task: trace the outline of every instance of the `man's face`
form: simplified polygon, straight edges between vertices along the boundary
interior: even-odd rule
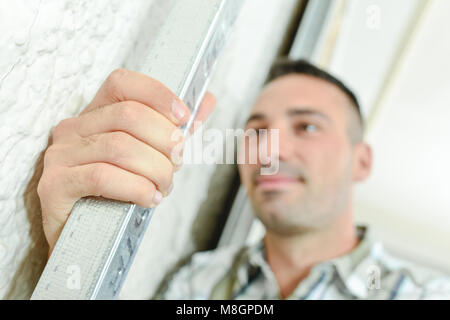
[[[350,101],[338,87],[321,79],[305,75],[289,74],[276,79],[265,87],[254,105],[245,129],[279,129],[279,171],[274,175],[260,175],[261,164],[243,164],[239,166],[241,178],[257,215],[267,228],[279,234],[293,234],[307,229],[324,227],[335,219],[339,213],[344,211],[350,202],[352,180],[353,150],[348,127],[349,123]],[[275,154],[274,146],[269,146],[269,150]]]

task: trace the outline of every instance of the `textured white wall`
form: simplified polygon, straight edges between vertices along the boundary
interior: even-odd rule
[[[39,227],[39,208],[36,204],[36,184],[38,175],[32,175],[40,170],[34,167],[52,129],[60,120],[78,114],[92,97],[105,77],[114,69],[121,66],[136,69],[175,0],[139,0],[127,1],[111,0],[81,1],[69,0],[24,0],[12,1],[0,0],[0,124],[0,298],[27,298],[45,257],[45,249],[42,245],[42,233]],[[236,114],[243,115],[257,93],[271,61],[275,56],[288,22],[297,4],[297,0],[248,0],[236,25],[236,29],[219,64],[210,89],[218,97],[218,106],[208,125],[223,128],[234,127]],[[190,227],[197,211],[207,195],[209,179],[215,170],[215,166],[188,166],[176,174],[174,191],[157,210],[122,291],[122,298],[148,298],[168,267],[190,248]]]
[[[151,9],[153,1],[139,0],[130,1],[106,0],[88,1],[54,0],[30,1],[32,0],[12,1],[1,0],[0,6],[0,108],[0,297],[4,297],[11,285],[15,272],[22,263],[31,244],[29,219],[38,222],[36,208],[25,209],[24,198],[26,187],[33,173],[33,167],[40,152],[45,148],[51,128],[62,119],[77,114],[91,98],[107,74],[124,63],[134,45],[135,38],[139,33],[143,20]],[[164,15],[159,20],[157,15],[153,21],[156,25]],[[27,273],[33,272],[29,268],[25,268]],[[150,36],[153,31],[149,29]]]

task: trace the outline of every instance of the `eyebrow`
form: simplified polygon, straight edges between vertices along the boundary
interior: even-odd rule
[[[316,116],[320,117],[328,121],[330,121],[330,119],[326,114],[316,110],[308,108],[302,107],[294,107],[290,109],[287,112],[289,116],[303,115],[307,115]]]
[[[290,116],[307,115],[320,117],[330,122],[330,118],[325,114],[316,110],[310,108],[300,107],[292,107],[287,111],[287,115]],[[267,117],[263,114],[259,113],[255,113],[255,114],[250,115],[246,122],[246,124],[247,124],[252,121],[263,120]]]
[[[265,115],[258,113],[250,115],[246,122],[246,124],[247,124],[252,121],[263,120],[265,119]]]

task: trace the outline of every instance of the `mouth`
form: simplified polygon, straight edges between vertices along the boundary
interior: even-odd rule
[[[272,175],[270,176],[258,176],[255,180],[254,184],[256,189],[259,189],[263,191],[270,191],[286,189],[290,187],[295,184],[303,182],[303,178],[281,175]]]

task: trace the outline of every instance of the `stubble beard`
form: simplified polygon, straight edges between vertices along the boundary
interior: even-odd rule
[[[351,168],[347,167],[344,173],[339,180],[334,183],[328,188],[316,188],[315,191],[311,185],[303,185],[304,191],[296,198],[292,202],[286,201],[284,191],[270,191],[262,193],[257,199],[253,198],[252,203],[253,208],[257,217],[265,226],[267,230],[276,234],[284,236],[290,236],[324,228],[336,220],[345,209],[348,204],[349,194],[351,190]]]

